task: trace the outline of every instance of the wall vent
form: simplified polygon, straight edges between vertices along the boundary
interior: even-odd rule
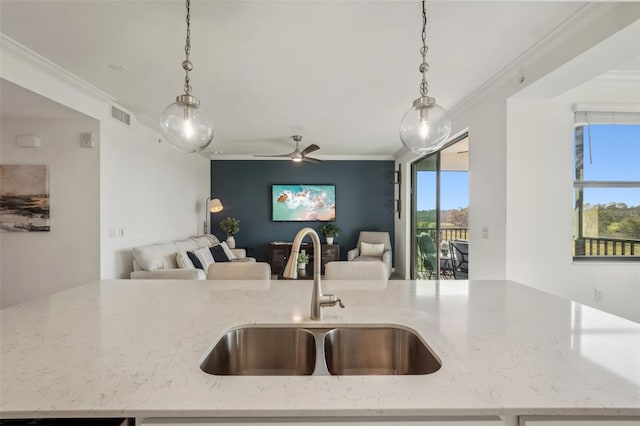
[[[123,111],[112,105],[111,108],[111,117],[127,125],[128,126],[130,126],[131,121],[130,120],[130,114],[127,113]]]

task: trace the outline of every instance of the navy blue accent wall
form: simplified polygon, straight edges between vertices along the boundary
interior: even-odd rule
[[[259,161],[212,160],[211,165],[211,197],[221,199],[225,210],[211,215],[211,232],[223,240],[227,237],[217,224],[230,215],[240,220],[240,231],[235,237],[237,246],[249,248],[249,255],[260,261],[266,261],[268,244],[273,241],[291,241],[302,227],[310,226],[317,231],[326,222],[272,222],[271,217],[271,184],[334,184],[336,188],[336,223],[342,232],[333,244],[340,244],[342,260],[346,260],[346,252],[356,246],[360,230],[385,231],[390,233],[392,244],[394,240],[394,217],[393,208],[394,188],[393,181],[394,161],[325,161],[319,164],[293,162],[289,160]],[[310,238],[306,237],[304,242],[310,242]],[[322,243],[325,238],[320,234]]]

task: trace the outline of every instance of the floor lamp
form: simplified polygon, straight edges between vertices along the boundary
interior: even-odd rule
[[[216,198],[217,199],[212,199],[208,197],[205,202],[205,209],[204,234],[207,234],[210,230],[210,221],[211,213],[215,213],[219,212],[223,210],[223,206],[220,200]]]

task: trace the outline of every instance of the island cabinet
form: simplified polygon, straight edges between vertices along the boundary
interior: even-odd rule
[[[341,426],[361,426],[365,425],[386,426],[504,426],[504,424],[497,416],[493,417],[480,416],[463,418],[459,417],[453,417],[449,420],[443,417],[431,418],[421,418],[413,416],[411,417],[387,417],[382,419],[378,417],[366,418],[347,418],[315,417],[311,419],[307,418],[250,418],[244,419],[240,418],[212,419],[196,418],[182,419],[178,418],[172,419],[144,419],[139,425],[145,426],[250,426],[266,424],[273,426],[320,426],[324,425]]]
[[[520,416],[520,425],[525,426],[638,426],[640,423],[640,417],[616,418],[608,417],[610,418],[602,417],[598,418],[586,417],[570,417],[562,418],[555,416],[556,417],[534,416]]]
[[[515,425],[520,426],[638,426],[640,417],[616,417],[570,416],[565,417],[557,416],[509,416],[509,421],[496,416],[456,417],[447,418],[443,417],[432,418],[426,417],[421,418],[414,416],[405,418],[400,417],[387,417],[383,419],[379,417],[369,418],[320,418],[316,417],[312,419],[302,418],[282,418],[278,419],[262,418],[227,418],[223,419],[189,418],[176,418],[170,419],[146,418],[136,424],[144,426],[239,426],[245,426],[267,424],[274,426],[321,426],[326,423],[335,426],[360,426],[364,425],[387,426],[505,426]]]
[[[268,261],[271,267],[272,274],[277,275],[281,275],[288,260],[292,249],[292,243],[288,242],[273,242],[269,244],[268,253]],[[324,274],[324,269],[327,262],[340,260],[340,246],[336,244],[331,245],[325,244],[321,244],[321,274]],[[300,250],[304,250],[310,257],[309,264],[313,265],[313,260],[315,255],[313,245],[308,243],[306,244],[302,244]]]

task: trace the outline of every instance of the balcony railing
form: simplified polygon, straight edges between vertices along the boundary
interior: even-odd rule
[[[584,237],[575,241],[575,256],[634,256],[640,256],[640,240],[602,237]]]
[[[441,241],[448,241],[458,239],[468,240],[468,228],[458,227],[456,228],[441,228]],[[427,227],[423,228],[419,227],[416,230],[418,236],[424,232],[430,235],[435,242],[436,233],[437,229],[432,227]]]

